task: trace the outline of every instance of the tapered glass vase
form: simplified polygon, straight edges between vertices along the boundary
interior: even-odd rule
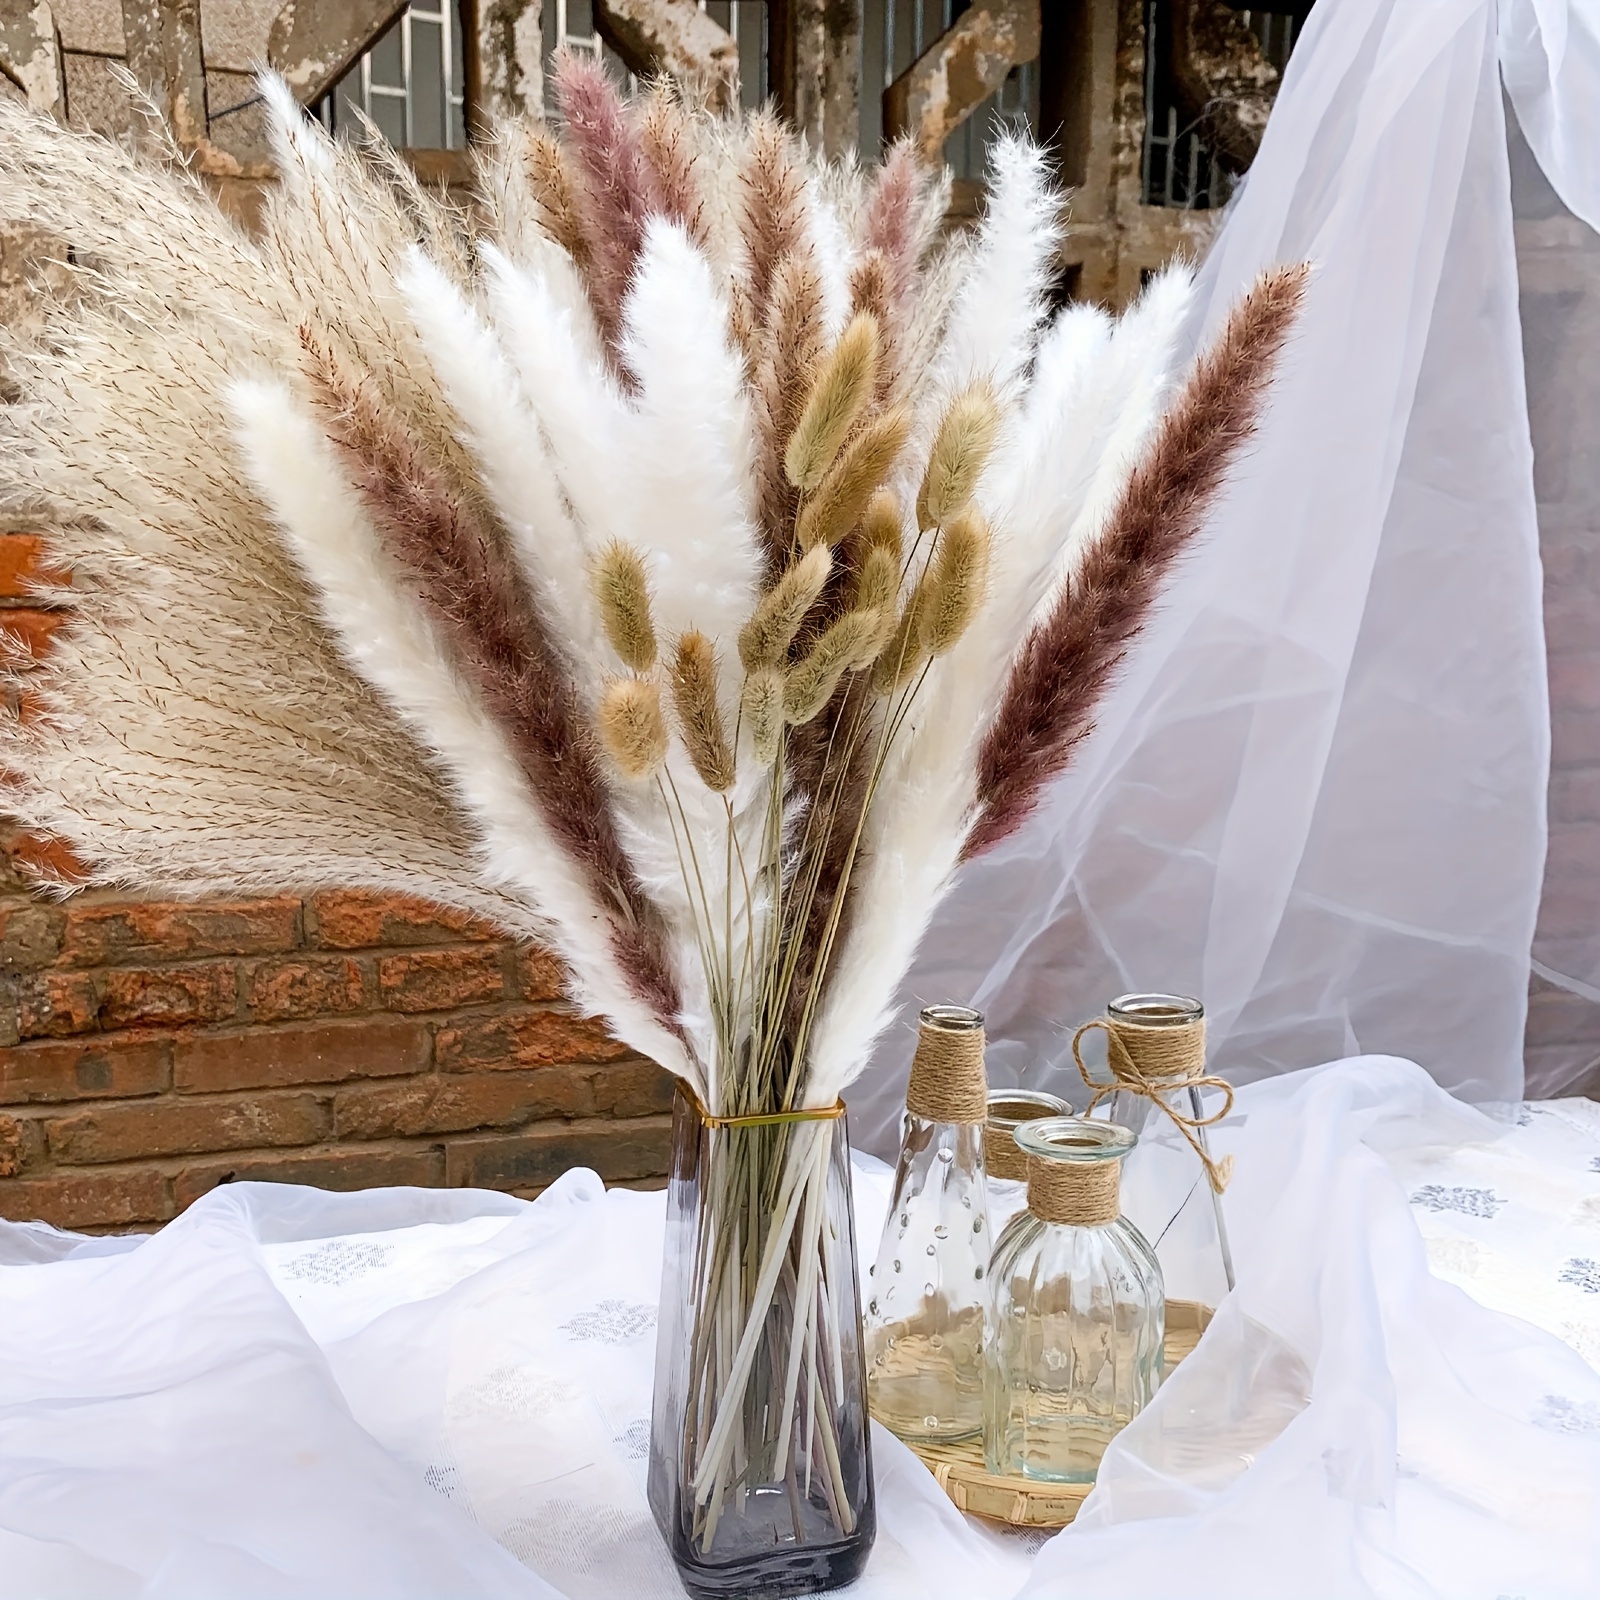
[[[686,1590],[693,1596],[772,1600],[846,1585],[860,1575],[876,1533],[847,1133],[842,1105],[820,1113],[716,1119],[680,1089],[675,1108],[649,1471],[649,1501]]]

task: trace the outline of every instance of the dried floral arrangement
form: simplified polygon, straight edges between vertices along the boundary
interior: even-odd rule
[[[954,872],[1019,825],[1090,726],[1093,708],[1250,430],[1304,286],[1298,269],[1265,276],[1197,360],[1183,355],[1192,279],[1181,266],[1159,276],[1124,317],[1049,302],[1063,209],[1040,151],[1011,139],[995,148],[985,218],[968,238],[943,233],[944,183],[898,148],[874,171],[820,165],[768,114],[715,119],[660,88],[625,104],[595,64],[569,57],[557,71],[562,126],[508,125],[481,152],[473,218],[425,193],[395,157],[330,141],[277,82],[265,83],[279,172],[254,237],[237,230],[176,161],[154,162],[0,104],[0,221],[41,226],[71,246],[68,278],[36,338],[4,352],[20,397],[0,409],[0,494],[46,521],[55,558],[74,574],[72,627],[29,693],[40,713],[3,731],[4,808],[70,842],[105,882],[191,893],[367,885],[467,908],[560,952],[576,999],[724,1116],[829,1105],[866,1062],[918,942]],[[773,1176],[771,1260],[784,1255],[818,1166]],[[727,1482],[730,1422],[695,1480],[708,1500]],[[765,1271],[733,1287],[736,1332],[757,1318]]]

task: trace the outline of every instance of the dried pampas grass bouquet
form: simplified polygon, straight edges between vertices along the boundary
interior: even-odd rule
[[[329,140],[277,81],[265,82],[279,173],[255,237],[236,230],[188,174],[0,104],[0,222],[41,227],[72,249],[38,334],[5,353],[20,399],[0,409],[0,493],[46,520],[54,559],[74,572],[72,627],[29,691],[42,712],[3,731],[4,808],[69,842],[104,882],[186,893],[372,885],[468,909],[560,952],[575,1000],[680,1078],[716,1127],[826,1110],[866,1062],[923,931],[956,870],[1020,825],[1088,728],[1095,705],[1248,435],[1304,288],[1301,269],[1265,275],[1196,360],[1179,358],[1193,291],[1184,267],[1162,273],[1123,317],[1048,305],[1063,210],[1040,151],[1018,139],[994,147],[985,217],[970,238],[944,236],[945,186],[902,146],[871,172],[820,165],[771,115],[713,118],[659,88],[625,104],[594,62],[559,64],[560,126],[507,125],[482,149],[472,222],[420,189],[392,159]],[[735,1140],[701,1186],[721,1210],[700,1235],[680,1484],[689,1543],[708,1558],[764,1473],[785,1487],[798,1539],[807,1504],[840,1536],[859,1523],[845,1459],[847,1293],[821,1132]],[[748,1388],[767,1381],[782,1395],[780,1432],[752,1421]]]

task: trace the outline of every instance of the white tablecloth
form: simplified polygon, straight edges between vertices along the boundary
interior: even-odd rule
[[[550,1596],[613,1600],[681,1594],[643,1499],[663,1197],[604,1189],[593,1173],[573,1171],[533,1204],[479,1191],[387,1190],[345,1196],[265,1184],[222,1187],[150,1239],[81,1239],[41,1227],[0,1226],[0,1596]],[[1240,1282],[1198,1350],[1118,1443],[1078,1524],[1056,1539],[1001,1533],[956,1514],[915,1458],[879,1429],[874,1438],[881,1529],[860,1598],[1145,1597],[1445,1596],[1461,1600],[1595,1600],[1600,1581],[1600,1107],[1580,1099],[1528,1106],[1501,1123],[1449,1100],[1409,1063],[1365,1058],[1246,1089],[1222,1139],[1239,1160],[1228,1203]],[[869,1256],[885,1199],[882,1169],[864,1162],[856,1185],[863,1254]]]

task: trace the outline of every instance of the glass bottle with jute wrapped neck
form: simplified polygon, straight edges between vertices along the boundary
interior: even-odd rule
[[[1207,1072],[1205,1013],[1199,1000],[1176,994],[1134,993],[1113,999],[1103,1016],[1083,1025],[1074,1038],[1074,1056],[1092,1092],[1087,1113],[1129,1128],[1139,1137],[1139,1148],[1124,1166],[1123,1210],[1152,1243],[1162,1267],[1168,1296],[1199,1330],[1233,1284],[1233,1270],[1221,1198],[1231,1171],[1231,1160],[1215,1158],[1208,1131],[1231,1111],[1233,1092],[1226,1080]],[[1105,1059],[1086,1064],[1084,1046],[1095,1032],[1104,1034]]]
[[[907,1108],[891,1200],[870,1282],[865,1327],[869,1409],[899,1437],[920,1442],[949,1441],[978,1435],[982,1426],[982,1359],[987,1275],[991,1245],[982,1135],[987,1103],[982,1014],[968,1008],[941,1004],[923,1009],[907,1095]]]
[[[989,1472],[1053,1482],[1090,1482],[1110,1441],[1154,1397],[1163,1370],[1164,1296],[1160,1267],[1144,1236],[1119,1213],[1119,1177],[1122,1160],[1135,1143],[1135,1134],[1112,1123],[1061,1116],[1021,1125],[1014,1140],[1029,1162],[1028,1207],[1007,1225],[996,1244],[990,1275],[989,1333],[985,1371],[985,1456]]]

